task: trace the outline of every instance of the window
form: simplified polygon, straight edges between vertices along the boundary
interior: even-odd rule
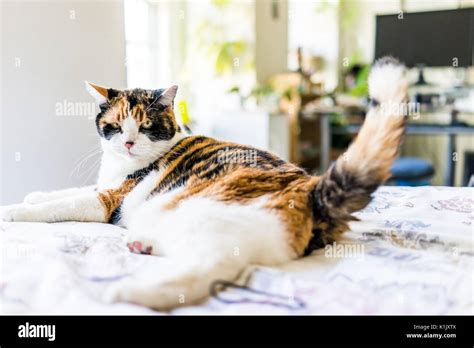
[[[191,115],[198,110],[216,110],[228,108],[233,99],[227,92],[232,86],[238,86],[243,90],[250,90],[255,83],[254,52],[254,2],[250,0],[161,1],[133,0],[125,2],[125,18],[127,69],[128,87],[161,88],[174,84],[179,84],[178,99],[184,99],[188,102]]]
[[[289,0],[288,43],[289,48],[288,65],[289,69],[294,71],[298,69],[298,64],[297,51],[300,47],[304,56],[316,56],[321,58],[322,64],[322,78],[325,83],[325,89],[330,90],[336,87],[337,83],[338,45],[338,12],[339,0]]]

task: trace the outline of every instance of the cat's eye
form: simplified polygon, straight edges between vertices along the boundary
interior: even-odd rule
[[[115,122],[113,123],[111,123],[111,125],[112,127],[118,129],[116,128],[120,128],[120,127],[119,123]]]
[[[146,120],[142,125],[143,128],[150,128],[152,125],[152,121],[148,120]]]

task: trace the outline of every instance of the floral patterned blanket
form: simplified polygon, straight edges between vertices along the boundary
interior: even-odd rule
[[[341,242],[316,251],[312,255],[277,268],[250,266],[236,283],[216,283],[209,301],[198,306],[175,309],[171,314],[474,314],[474,188],[422,187],[382,187],[374,195],[374,199],[368,207],[357,214],[361,221],[352,223],[350,231]],[[0,313],[27,314],[160,314],[147,308],[125,303],[107,304],[100,301],[101,293],[108,284],[142,269],[161,265],[162,258],[130,253],[121,241],[125,231],[113,225],[89,223],[0,223]]]

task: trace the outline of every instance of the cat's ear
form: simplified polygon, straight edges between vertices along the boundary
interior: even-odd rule
[[[159,99],[159,103],[163,105],[170,106],[174,105],[173,104],[174,99],[177,93],[178,87],[177,85],[173,85],[164,91],[161,95]]]
[[[86,88],[89,93],[93,96],[99,105],[105,103],[112,98],[117,95],[118,91],[115,90],[110,88],[103,87],[87,81],[85,81]]]

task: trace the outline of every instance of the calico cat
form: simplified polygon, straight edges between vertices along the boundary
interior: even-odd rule
[[[314,176],[266,151],[202,136],[190,136],[177,124],[173,111],[173,102],[178,86],[156,90],[133,89],[121,91],[88,83],[87,88],[99,103],[100,111],[95,120],[103,151],[97,186],[28,194],[23,204],[5,207],[2,216],[5,221],[25,221],[42,222],[77,221],[113,223],[127,228],[129,246],[136,252],[165,256],[167,266],[142,276],[130,276],[110,287],[103,296],[109,301],[126,301],[164,310],[183,304],[190,305],[205,299],[209,294],[209,285],[216,280],[234,280],[248,264],[278,265],[303,256],[337,239],[348,227],[349,222],[357,219],[351,214],[367,206],[377,187],[389,178],[391,165],[397,154],[404,129],[403,105],[407,97],[407,84],[404,67],[393,59],[385,58],[375,64],[369,78],[369,89],[372,102],[359,134],[344,156],[340,157],[323,176]]]

